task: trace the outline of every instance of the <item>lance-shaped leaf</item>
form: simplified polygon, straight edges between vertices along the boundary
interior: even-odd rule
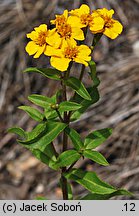
[[[66,111],[70,111],[77,110],[82,107],[80,104],[73,102],[67,101],[63,101],[65,102],[61,102],[59,105],[59,111],[65,112]]]
[[[105,158],[102,154],[96,151],[88,150],[84,150],[83,155],[85,157],[92,160],[93,161],[101,165],[108,166],[109,164]]]
[[[93,149],[100,145],[101,144],[106,140],[107,140],[107,139],[112,133],[112,129],[110,128],[103,128],[105,129],[97,130],[89,134],[86,138],[84,144],[86,149]]]
[[[47,120],[51,120],[57,118],[58,116],[57,112],[55,111],[57,110],[51,110],[53,109],[49,108],[44,110],[44,114]]]
[[[67,181],[68,193],[68,200],[73,200],[73,196],[71,184],[68,182]]]
[[[12,127],[7,130],[9,133],[13,133],[16,134],[22,138],[26,138],[26,133],[22,128],[18,127]]]
[[[30,149],[33,155],[40,161],[45,164],[46,164],[51,168],[55,170],[59,169],[57,168],[59,167],[55,164],[57,163],[45,154],[39,150],[37,149]]]
[[[28,99],[33,103],[41,107],[46,108],[52,104],[55,103],[55,97],[50,98],[45,96],[36,94],[31,94],[33,95],[28,96]]]
[[[66,126],[65,131],[70,138],[75,148],[75,149],[80,150],[82,150],[84,147],[84,145],[81,139],[79,134],[72,128],[67,127]]]
[[[115,196],[122,196],[120,195],[129,196],[133,196],[133,194],[126,190],[122,189],[117,189],[119,190],[115,190],[117,191],[110,194],[100,194],[90,193],[81,198],[81,200],[107,200]]]
[[[64,81],[66,85],[70,87],[75,91],[76,91],[77,95],[78,94],[83,98],[87,100],[92,100],[90,95],[85,87],[81,81],[74,77],[70,77]]]
[[[99,93],[97,88],[95,87],[91,87],[87,88],[87,89],[92,99],[91,101],[86,100],[82,99],[78,94],[75,98],[75,101],[81,105],[82,107],[76,111],[71,115],[71,119],[74,120],[78,119],[87,109],[88,108],[99,100]]]
[[[47,68],[39,68],[31,67],[33,68],[28,68],[23,71],[25,73],[30,72],[42,74],[44,76],[48,78],[56,80],[60,80],[61,76],[61,75],[60,71],[56,70],[57,69]]]
[[[22,140],[18,140],[19,143],[23,144],[27,148],[38,149],[43,152],[48,144],[52,142],[65,128],[67,125],[63,123],[59,122],[47,122],[46,125],[46,127],[44,131],[42,131],[42,133],[38,135],[39,136],[35,138],[35,139],[23,141]]]
[[[96,65],[94,61],[90,61],[89,64],[90,69],[90,73],[89,73],[92,80],[93,80],[94,86],[96,86],[97,87],[100,83],[100,81],[98,77],[97,78]]]
[[[116,191],[116,189],[110,185],[104,182],[99,179],[95,172],[88,172],[77,169],[73,169],[71,172],[67,173],[64,174],[64,176],[68,179],[70,179],[78,183],[88,190],[93,193],[102,194],[108,194],[112,193]]]
[[[43,120],[44,116],[43,114],[36,109],[32,107],[28,106],[19,106],[18,108],[25,111],[30,117],[36,121],[41,122]]]
[[[39,123],[32,131],[28,132],[26,132],[26,136],[28,138],[24,141],[27,142],[34,142],[38,140],[38,139],[44,135],[46,129],[47,123],[41,122],[43,123]]]
[[[80,154],[75,150],[68,150],[66,151],[65,151],[59,155],[59,157],[57,159],[57,164],[59,167],[63,167],[68,166],[72,164],[80,158]]]

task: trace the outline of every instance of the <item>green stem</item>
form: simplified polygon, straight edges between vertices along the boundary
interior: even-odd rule
[[[81,82],[84,74],[85,69],[85,65],[82,65],[81,71],[79,79]]]
[[[51,145],[53,150],[56,157],[58,156],[58,154],[54,146],[53,142],[51,142]]]
[[[61,180],[62,190],[63,196],[63,200],[68,200],[68,189],[67,180],[63,175],[63,173],[65,173],[67,168],[65,167],[63,167],[61,171],[62,171],[61,174]],[[68,69],[67,73],[65,73],[61,84],[62,84],[62,86],[63,96],[62,101],[67,101],[66,84],[65,86],[64,79],[65,79],[69,77],[71,65],[71,63]],[[68,146],[68,137],[66,133],[65,132],[64,130],[63,135],[63,147],[62,152],[66,151]],[[63,122],[67,124],[68,126],[69,124],[69,119],[67,113],[68,112],[64,112],[64,117]]]
[[[79,78],[79,79],[81,82],[85,71],[85,65],[82,65],[81,72]],[[70,119],[72,112],[71,110],[68,115],[69,123],[70,121]],[[77,93],[75,92],[72,99],[74,100],[76,96]]]
[[[69,172],[77,162],[76,160],[66,171],[67,172]]]
[[[56,109],[56,111],[61,122],[64,122],[64,120],[61,115],[58,109]]]
[[[101,38],[103,34],[101,33],[97,33],[99,34],[95,34],[93,40],[91,47],[92,51],[93,51],[95,47]]]
[[[76,162],[74,162],[68,169],[65,167],[62,168],[61,179],[62,191],[63,195],[63,199],[66,200],[68,199],[68,190],[67,181],[65,177],[64,178],[63,173],[68,172],[72,169]],[[68,137],[66,133],[65,132],[64,130],[63,135],[63,152],[67,150],[68,141]],[[92,44],[92,48],[91,46],[92,52],[94,48],[100,39],[102,35],[103,34],[97,34],[96,36],[95,34]],[[71,110],[67,115],[67,112],[64,112],[64,123],[68,124],[69,126],[70,119],[72,112]],[[64,81],[62,81],[62,85],[63,95],[63,101],[67,101],[66,88],[66,84],[65,86]],[[85,69],[85,67],[86,66],[82,65],[81,72],[79,78],[80,81],[82,81]],[[70,64],[69,69],[68,67],[67,73],[64,74],[64,78],[62,79],[65,79],[69,77],[70,71],[72,64]],[[75,99],[76,95],[76,93],[75,91],[73,98],[71,99]],[[85,33],[86,34],[87,32],[87,28]]]

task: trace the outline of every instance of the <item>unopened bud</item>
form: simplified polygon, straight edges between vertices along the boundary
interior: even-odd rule
[[[55,110],[59,108],[59,105],[57,104],[53,104],[52,103],[51,108]]]

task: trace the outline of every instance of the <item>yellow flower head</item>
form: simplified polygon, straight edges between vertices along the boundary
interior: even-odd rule
[[[42,24],[38,27],[34,28],[34,31],[30,32],[32,33],[27,34],[27,38],[29,38],[33,41],[28,42],[28,43],[25,49],[26,49],[27,53],[30,55],[34,55],[34,58],[39,58],[42,53],[46,50],[47,42],[46,44],[46,39],[48,35],[47,25],[46,24]]]
[[[73,25],[77,26],[81,28],[88,26],[91,21],[92,23],[92,19],[93,19],[90,13],[90,8],[86,5],[84,4],[83,3],[79,9],[71,10],[69,13],[72,15],[69,18],[69,22]]]
[[[62,25],[66,23],[68,18],[68,10],[64,10],[64,13],[61,15],[56,15],[56,19],[54,20],[49,21],[52,23],[50,24],[56,25],[57,28],[59,25]]]
[[[61,71],[66,71],[68,67],[70,62],[72,61],[83,64],[86,66],[88,66],[88,61],[92,60],[91,59],[91,55],[90,57],[91,52],[90,48],[88,46],[84,45],[77,46],[77,43],[74,41],[69,41],[67,44],[66,40],[62,45],[61,49],[55,49],[54,47],[50,47],[50,45],[45,53],[46,55],[51,56],[51,58],[50,62],[52,66]]]
[[[114,10],[110,9],[112,10],[108,10],[106,8],[100,9],[99,9],[95,11],[93,11],[92,15],[94,21],[95,19],[95,22],[90,25],[90,29],[94,34],[98,33],[102,33],[112,39],[115,39],[120,33],[121,35],[121,33],[123,29],[123,27],[119,21],[113,19],[112,17],[114,13]],[[98,19],[103,19],[103,25],[102,29],[98,30],[97,29],[97,20],[99,23]]]
[[[73,26],[69,21],[68,12],[66,9],[62,15],[56,15],[56,19],[51,21],[52,24],[55,24],[56,27],[50,31],[51,36],[46,40],[50,45],[55,47],[58,48],[62,45],[62,44],[66,39],[66,41],[71,40],[73,41],[74,39],[79,40],[84,40],[84,34],[82,30],[78,27]]]

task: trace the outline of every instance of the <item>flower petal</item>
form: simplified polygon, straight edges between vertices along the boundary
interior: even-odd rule
[[[31,55],[35,54],[38,50],[39,46],[34,43],[36,42],[30,41],[25,48],[26,52],[30,55]]]
[[[121,34],[122,30],[123,30],[123,26],[122,25],[119,21],[115,20],[113,20],[114,22],[113,27],[115,32],[118,32],[116,33]]]
[[[68,46],[69,46],[73,47],[77,45],[77,43],[72,37],[70,38],[64,39],[62,43],[62,49],[64,49]]]
[[[66,71],[68,67],[71,60],[67,58],[61,58],[55,57],[51,57],[51,58],[50,62],[53,67],[63,72],[64,71]]]
[[[86,66],[88,66],[88,63],[84,60],[80,58],[78,58],[78,57],[73,60],[78,63],[83,64]]]
[[[48,37],[47,35],[46,42],[50,45],[56,47],[54,48],[59,48],[61,44],[62,40],[60,37],[60,35],[56,32],[56,28],[52,29],[54,30],[49,30]]]
[[[90,7],[89,9],[88,5],[84,4],[83,3],[79,9],[71,10],[69,13],[72,15],[77,16],[81,16],[83,14],[89,14],[90,12]]]
[[[38,27],[34,28],[36,32],[45,31],[43,32],[47,31],[47,25],[46,24],[42,24]]]
[[[94,33],[99,33],[103,31],[104,26],[105,22],[104,21],[101,17],[95,17],[94,16],[93,21],[94,22],[90,23],[90,30]]]
[[[68,18],[68,10],[64,10],[64,13],[63,14],[66,19]]]
[[[44,46],[39,46],[37,51],[35,55],[34,54],[34,58],[39,58],[41,54],[45,51],[46,45],[42,45]]]
[[[78,28],[82,28],[86,26],[85,25],[81,23],[81,21],[79,17],[77,16],[71,16],[69,17],[68,18],[67,23],[71,25],[73,27],[77,27],[78,25]]]
[[[88,56],[90,60],[89,54],[90,55],[91,54],[91,50],[88,46],[84,45],[80,45],[78,48],[79,53],[78,56],[79,58],[79,56],[83,58],[84,60],[88,59]]]
[[[82,14],[89,14],[90,12],[90,7],[89,9],[88,5],[84,4],[83,3],[79,9],[80,10],[79,13]]]
[[[115,20],[113,26],[109,28],[105,28],[104,34],[109,37],[109,38],[114,39],[122,32],[123,28],[123,27],[119,22]]]
[[[57,49],[53,47],[49,46],[47,46],[45,51],[44,54],[48,56],[61,57],[62,57],[62,50],[61,49]]]
[[[32,32],[27,34],[27,38],[30,38],[31,40],[35,40],[38,34],[34,31],[32,31]]]
[[[107,17],[112,18],[113,13],[114,15],[114,10],[113,9],[109,10],[105,8],[101,8],[103,9],[97,9],[96,12],[100,15],[104,17]]]
[[[80,28],[72,27],[72,37],[77,40],[84,40],[84,34],[82,30]]]
[[[110,28],[106,28],[104,32],[104,36],[105,35],[110,38],[113,39],[114,39],[119,35],[117,33],[113,31],[114,30]]]

